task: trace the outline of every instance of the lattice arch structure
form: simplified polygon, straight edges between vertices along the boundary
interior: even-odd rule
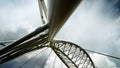
[[[50,47],[51,47],[56,54],[68,68],[95,68],[95,66],[93,62],[90,57],[84,49],[77,45],[73,43],[65,41],[61,41],[57,40],[58,41],[53,41]]]

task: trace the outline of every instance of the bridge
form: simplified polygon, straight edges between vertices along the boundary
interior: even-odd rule
[[[47,0],[47,5],[49,6],[46,6],[46,2],[45,4],[44,0],[38,0],[40,10],[41,18],[43,24],[42,27],[37,28],[36,30],[20,39],[14,42],[1,50],[0,51],[0,64],[2,64],[19,57],[27,53],[40,49],[46,48],[50,48],[60,59],[65,65],[68,68],[95,68],[95,66],[92,60],[89,55],[84,49],[77,45],[71,42],[60,40],[54,40],[55,35],[57,34],[64,24],[65,22],[70,16],[81,2],[81,0]],[[4,45],[3,43],[2,45]]]

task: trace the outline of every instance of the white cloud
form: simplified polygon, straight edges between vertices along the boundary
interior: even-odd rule
[[[96,67],[99,68],[117,68],[115,63],[109,60],[108,57],[97,54],[94,53],[90,55],[92,57],[93,61],[94,62]]]
[[[22,0],[20,1],[12,0],[14,1],[5,0],[1,0],[0,9],[0,36],[3,38],[0,38],[0,40],[6,41],[7,40],[8,40],[7,38],[11,39],[11,40],[20,38],[21,37],[24,35],[28,34],[29,33],[35,29],[36,28],[40,26],[41,24],[39,11],[38,4],[37,0],[24,0],[26,1]],[[11,35],[11,38],[10,37]],[[17,38],[14,38],[15,37]]]

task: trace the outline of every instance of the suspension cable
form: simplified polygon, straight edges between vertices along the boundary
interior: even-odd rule
[[[42,52],[47,49],[43,49],[42,51],[37,54],[36,54],[33,56],[27,61],[21,65],[20,66],[19,68],[21,68],[26,64],[32,60],[36,57]]]
[[[99,54],[102,55],[112,58],[120,60],[120,57],[118,57],[110,55],[103,53],[90,50],[86,49],[85,48],[86,51]]]
[[[41,52],[41,55],[40,53],[38,57],[40,58],[44,55],[46,55],[46,53],[45,53],[48,48],[47,49],[43,49],[45,50]],[[35,65],[39,63],[39,60],[35,60],[37,61],[34,61],[33,65],[30,67],[34,68]]]

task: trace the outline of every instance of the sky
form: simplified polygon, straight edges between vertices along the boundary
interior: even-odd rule
[[[118,57],[120,56],[120,31],[119,33],[120,27],[120,0],[83,0],[82,2],[71,16],[66,22],[59,32],[56,36],[55,39],[65,40],[70,41],[76,44],[77,44],[83,48],[99,52],[112,55]],[[0,0],[0,41],[15,40],[20,38],[26,35],[42,25],[40,17],[39,9],[37,0]],[[108,57],[93,53],[89,53],[95,64],[98,68],[120,68],[120,60],[113,59]],[[3,64],[5,65],[1,65],[1,67],[5,67],[8,64]],[[26,54],[25,59],[29,59],[28,54],[27,56]],[[0,49],[4,48],[1,45]],[[13,65],[10,67],[12,68],[15,66]],[[46,64],[43,68],[45,67],[46,68],[47,66]]]

